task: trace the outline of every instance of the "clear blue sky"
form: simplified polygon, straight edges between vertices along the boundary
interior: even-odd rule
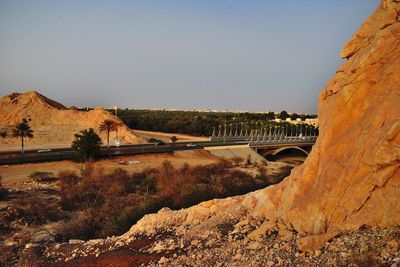
[[[68,105],[143,108],[206,108],[260,111],[264,110],[305,112],[314,113],[317,109],[318,94],[341,62],[338,55],[344,44],[361,24],[378,6],[379,0],[267,0],[261,1],[243,0],[156,0],[128,1],[34,0],[0,0],[0,94],[35,89],[47,96]]]

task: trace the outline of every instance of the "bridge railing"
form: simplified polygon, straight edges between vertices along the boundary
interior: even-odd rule
[[[248,131],[247,127],[245,131],[241,129],[239,133],[236,126],[235,134],[231,133],[233,132],[233,127],[231,127],[228,134],[226,125],[223,131],[221,125],[217,134],[214,128],[211,138],[212,141],[246,141],[251,145],[274,144],[306,143],[314,143],[318,136],[318,131],[313,127],[305,125],[292,125],[291,127],[285,126],[275,126],[263,127],[259,129]]]

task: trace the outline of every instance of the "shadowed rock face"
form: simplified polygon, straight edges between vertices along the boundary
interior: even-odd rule
[[[398,203],[400,195],[400,23],[400,0],[384,0],[373,15],[368,19],[346,45],[341,53],[341,57],[349,59],[338,70],[320,95],[319,102],[320,136],[305,164],[293,171],[292,175],[280,184],[250,196],[246,203],[253,203],[250,207],[267,218],[274,219],[279,218],[303,235],[318,234],[340,230],[353,230],[363,226],[388,226],[400,223],[400,207]]]
[[[400,223],[400,206],[398,202],[400,194],[400,24],[400,0],[384,0],[373,15],[364,24],[343,49],[341,56],[348,59],[340,68],[321,93],[319,101],[320,136],[311,153],[303,165],[293,170],[292,174],[278,185],[243,196],[216,202],[206,202],[186,210],[149,215],[133,226],[128,236],[133,233],[176,223],[188,223],[188,218],[193,219],[198,210],[202,211],[197,219],[209,221],[213,218],[245,213],[257,217],[263,217],[267,220],[261,230],[273,228],[275,222],[297,231],[300,236],[309,236],[297,243],[303,250],[314,250],[336,235],[340,231],[357,229],[363,226],[388,226]],[[233,206],[227,210],[224,206],[228,204]]]

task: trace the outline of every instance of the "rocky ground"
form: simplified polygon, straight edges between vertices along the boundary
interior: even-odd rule
[[[251,233],[262,225],[262,221],[255,218],[242,218],[239,222],[232,215],[231,221],[223,219],[223,223],[195,235],[188,225],[162,229],[155,231],[143,232],[127,238],[114,237],[103,240],[92,240],[85,243],[78,240],[72,240],[67,244],[59,244],[53,247],[27,246],[24,250],[22,263],[36,262],[38,266],[57,266],[61,264],[65,266],[104,266],[112,263],[112,266],[259,266],[400,266],[400,226],[383,229],[364,229],[354,232],[343,233],[324,245],[322,249],[309,253],[299,251],[296,242],[297,234],[287,229],[273,229],[267,234],[253,239]]]

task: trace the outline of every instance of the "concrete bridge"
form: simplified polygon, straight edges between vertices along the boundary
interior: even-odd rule
[[[318,136],[318,129],[312,126],[300,124],[300,125],[273,125],[257,127],[257,123],[255,130],[242,125],[240,127],[240,132],[238,125],[232,126],[234,125],[225,125],[218,127],[218,133],[214,127],[211,141],[222,142],[238,142],[247,143],[254,150],[266,159],[273,160],[285,155],[302,156],[308,156],[308,155]]]

